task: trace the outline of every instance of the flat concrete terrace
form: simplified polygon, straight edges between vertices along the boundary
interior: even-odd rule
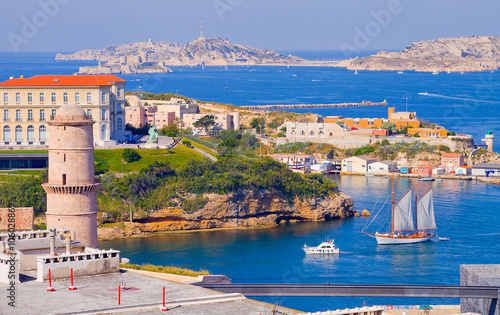
[[[128,270],[120,273],[105,275],[74,278],[75,291],[67,290],[71,284],[70,279],[63,279],[51,282],[55,292],[47,292],[48,282],[40,283],[33,280],[16,284],[16,307],[14,308],[8,305],[7,294],[2,294],[0,305],[0,314],[111,314],[120,313],[141,314],[162,313],[160,309],[162,305],[162,287],[166,287],[166,304],[169,309],[169,314],[215,314],[219,315],[232,314],[271,314],[275,306],[247,299],[243,296],[238,294],[227,294],[186,284],[174,282]],[[121,305],[118,305],[118,286],[125,282],[126,289],[121,291]],[[287,309],[279,308],[282,313],[291,314],[303,313]],[[5,284],[0,284],[0,291],[7,292],[9,286]]]

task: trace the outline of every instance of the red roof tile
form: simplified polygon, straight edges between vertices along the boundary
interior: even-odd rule
[[[456,153],[445,153],[441,156],[444,158],[448,157],[452,157],[452,158],[456,157],[458,158],[462,156],[462,154]]]
[[[11,79],[0,83],[0,87],[29,86],[99,86],[111,86],[112,84],[107,82],[124,82],[126,81],[112,75],[39,75],[29,78],[21,78]]]

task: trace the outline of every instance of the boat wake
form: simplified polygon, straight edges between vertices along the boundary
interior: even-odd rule
[[[437,94],[434,94],[425,92],[421,92],[417,94],[420,95],[433,97],[436,97],[441,98],[458,100],[475,102],[486,103],[500,104],[500,102],[496,101],[480,100],[479,99],[465,98],[449,96]]]

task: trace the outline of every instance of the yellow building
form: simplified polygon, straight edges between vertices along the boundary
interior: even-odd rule
[[[42,75],[29,78],[12,79],[0,83],[0,145],[7,146],[24,145],[47,145],[49,140],[47,120],[51,120],[58,108],[65,104],[75,104],[81,106],[89,117],[95,121],[94,127],[95,145],[109,145],[115,143],[111,140],[120,140],[124,137],[125,125],[124,121],[125,87],[126,81],[111,75]]]
[[[447,137],[447,130],[441,127],[439,128],[408,128],[408,132],[407,130],[408,135],[413,136],[417,134],[422,138],[432,138]]]
[[[338,116],[333,116],[324,118],[324,123],[335,123],[340,120],[343,124],[348,126],[350,128],[380,128],[382,124],[386,122],[393,123],[396,125],[396,128],[401,129],[407,127],[419,128],[420,123],[416,116],[416,112],[395,112],[395,107],[388,107],[388,119],[376,118],[345,118]]]

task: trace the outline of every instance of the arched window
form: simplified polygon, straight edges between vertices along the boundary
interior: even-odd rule
[[[80,96],[79,92],[76,92],[75,95],[75,103],[79,103],[80,101]]]
[[[56,114],[56,109],[52,109],[51,114],[51,116],[55,116]],[[53,119],[53,118],[54,117],[50,118]]]
[[[91,119],[92,117],[92,110],[91,109],[87,109],[87,115],[88,119]]]
[[[57,93],[53,92],[51,94],[51,102],[54,103],[56,102],[56,94]]]
[[[10,127],[8,126],[4,126],[3,129],[3,141],[5,142],[9,142],[10,140]]]
[[[21,111],[22,110],[18,109],[16,111],[16,121],[21,121]]]
[[[305,133],[303,129],[300,134],[303,135],[305,135]]]
[[[322,131],[321,132],[320,130],[319,135],[321,138],[324,134],[324,132]]]
[[[44,103],[44,93],[43,92],[39,94],[39,99],[40,103]]]
[[[333,133],[331,132],[330,131],[329,136],[333,136]]]
[[[65,92],[63,94],[63,101],[64,103],[68,103],[68,94],[69,93]]]
[[[106,126],[104,125],[102,125],[101,130],[101,140],[106,140]]]
[[[87,94],[87,101],[88,103],[92,102],[92,95],[89,91]]]
[[[39,139],[41,142],[45,142],[46,140],[46,127],[43,125],[39,127]]]
[[[123,123],[122,118],[117,118],[117,122],[116,129],[118,131],[122,131],[123,125]]]
[[[23,137],[22,136],[22,127],[19,125],[15,127],[15,141],[20,142],[21,142]]]
[[[41,109],[40,112],[40,121],[45,121],[45,114],[44,109]]]
[[[32,93],[30,91],[27,96],[28,98],[28,103],[32,103],[33,99]]]
[[[10,110],[6,109],[4,111],[4,118],[3,120],[5,121],[9,121],[9,111]]]
[[[314,136],[315,132],[311,130],[310,133],[311,136]]]
[[[27,127],[27,140],[30,141],[34,141],[34,127],[31,125]]]
[[[34,110],[30,109],[28,111],[28,121],[33,121],[33,111]]]

